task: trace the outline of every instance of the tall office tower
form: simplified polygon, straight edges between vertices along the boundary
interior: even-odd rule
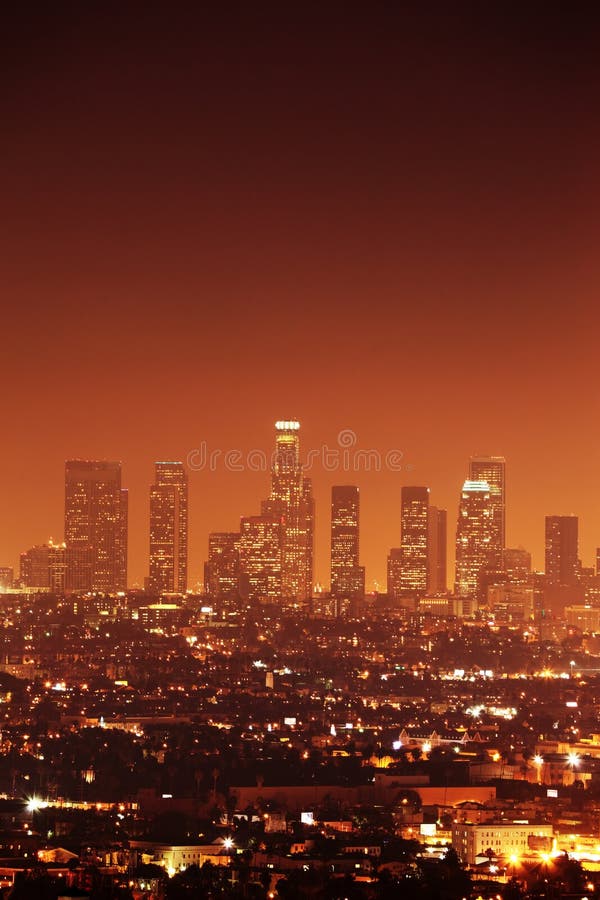
[[[433,506],[429,506],[428,533],[428,593],[444,593],[447,588],[447,511]]]
[[[64,593],[65,586],[67,562],[66,547],[65,543],[55,544],[51,539],[47,544],[34,546],[20,555],[20,582],[22,586],[34,588],[45,588],[56,594]]]
[[[186,471],[183,462],[155,462],[155,482],[150,489],[150,546],[149,589],[159,593],[185,593],[187,586],[188,512],[188,483]]]
[[[401,578],[401,596],[416,598],[426,594],[428,585],[428,548],[429,514],[429,487],[404,486],[401,492],[401,545],[402,555]]]
[[[526,584],[529,582],[531,573],[531,554],[523,548],[506,548],[503,555],[504,565],[504,569],[508,583],[513,584]]]
[[[355,486],[333,486],[331,500],[331,596],[338,598],[360,599],[364,596],[365,586],[365,570],[359,564],[359,489]]]
[[[545,521],[545,569],[546,583],[550,585],[573,586],[577,584],[579,567],[578,550],[578,516],[546,516]]]
[[[491,549],[502,551],[506,545],[505,521],[506,503],[506,463],[504,457],[497,456],[483,457],[475,456],[470,459],[469,470],[469,480],[474,481],[486,482],[489,486],[493,511],[494,533]]]
[[[126,589],[127,532],[126,527],[126,495],[121,488],[121,464],[117,462],[78,460],[68,460],[65,465],[65,538],[67,549],[67,589],[113,592]]]
[[[223,532],[209,533],[208,558],[205,568],[205,591],[213,599],[231,599],[239,595],[240,565],[239,555],[240,533]]]
[[[488,561],[497,539],[497,529],[494,520],[494,510],[490,488],[487,482],[466,480],[463,486],[459,506],[456,539],[456,560],[455,595],[475,597],[478,593],[480,573]]]
[[[284,526],[280,517],[268,515],[262,515],[241,518],[239,549],[240,575],[249,600],[266,600],[271,602],[279,600],[282,595],[282,566],[284,543]]]
[[[276,421],[275,451],[273,457],[271,491],[269,499],[262,503],[262,515],[277,517],[283,522],[282,551],[282,596],[302,601],[310,598],[312,591],[313,565],[314,506],[310,480],[304,477],[300,460],[299,421]]]
[[[402,552],[401,548],[392,548],[387,559],[387,592],[389,600],[399,600],[401,597],[401,581],[402,559]]]

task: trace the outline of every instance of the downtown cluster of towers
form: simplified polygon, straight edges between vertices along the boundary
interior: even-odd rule
[[[313,556],[315,511],[310,479],[305,476],[300,455],[299,422],[291,420],[276,422],[269,498],[262,501],[260,514],[242,517],[239,531],[210,533],[204,576],[205,591],[211,598],[306,602],[314,595]],[[127,589],[127,547],[128,495],[121,483],[121,466],[119,462],[72,460],[65,464],[65,542],[36,546],[21,554],[20,585],[62,591],[115,593]],[[456,534],[455,612],[466,615],[488,602],[490,589],[504,589],[503,598],[523,603],[525,617],[533,613],[531,558],[526,550],[505,547],[506,467],[503,457],[472,457],[460,497]],[[407,602],[447,596],[447,512],[430,504],[429,487],[404,485],[401,492],[401,543],[389,552],[387,595],[392,599]],[[188,480],[185,464],[177,461],[155,462],[155,481],[150,490],[149,574],[144,585],[153,594],[184,594],[188,588]],[[331,493],[330,598],[351,603],[365,597],[365,571],[359,560],[360,505],[357,485],[334,485]],[[576,516],[547,516],[545,587],[574,588],[598,573],[582,569],[578,554],[578,521]]]

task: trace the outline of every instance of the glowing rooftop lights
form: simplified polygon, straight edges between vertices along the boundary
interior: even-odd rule
[[[300,423],[295,420],[280,420],[275,423],[276,430],[281,431],[298,431],[300,428]]]
[[[463,485],[463,492],[475,493],[478,492],[483,492],[490,493],[490,487],[488,482],[481,480],[466,480]]]

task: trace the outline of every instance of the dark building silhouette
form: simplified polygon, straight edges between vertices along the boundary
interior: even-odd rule
[[[579,560],[578,555],[578,516],[547,516],[545,520],[545,573],[547,585],[575,586],[578,581]]]
[[[428,523],[428,593],[444,593],[447,588],[447,511],[430,505]]]

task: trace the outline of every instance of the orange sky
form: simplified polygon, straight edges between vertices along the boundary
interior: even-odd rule
[[[335,446],[340,429],[353,429],[362,448],[403,450],[404,471],[337,476],[316,467],[317,576],[327,578],[330,484],[355,481],[362,489],[362,554],[368,585],[385,582],[386,551],[398,543],[401,484],[428,484],[433,502],[449,509],[449,536],[453,541],[458,494],[471,452],[505,454],[508,462],[508,542],[532,549],[536,565],[543,566],[543,516],[550,513],[578,513],[584,563],[590,564],[600,537],[597,394],[599,81],[596,23],[570,11],[495,13],[439,14],[347,12],[257,8],[235,15],[156,5],[99,12],[65,5],[31,20],[16,11],[3,39],[2,285],[3,408],[0,533],[0,564],[17,565],[19,550],[62,534],[64,459],[75,456],[122,459],[130,498],[130,582],[140,582],[146,573],[148,492],[155,458],[182,459],[204,439],[210,448],[270,449],[275,419],[299,417],[303,447]],[[190,565],[193,582],[201,575],[209,530],[236,529],[240,515],[255,512],[268,490],[268,474],[226,472],[191,473]]]

